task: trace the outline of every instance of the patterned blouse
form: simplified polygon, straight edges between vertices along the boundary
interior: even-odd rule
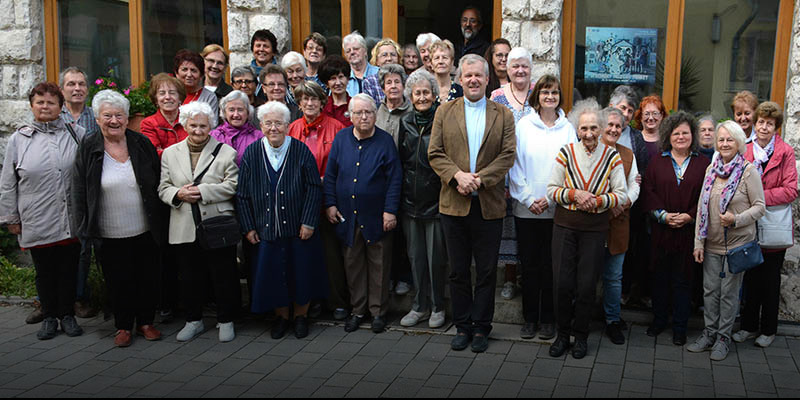
[[[491,93],[490,100],[498,103],[506,107],[512,111],[515,120],[515,124],[519,122],[521,118],[531,113],[533,109],[527,101],[531,94],[533,89],[533,85],[529,90],[525,98],[522,110],[518,110],[512,106],[509,100],[505,95],[503,87],[498,88]]]

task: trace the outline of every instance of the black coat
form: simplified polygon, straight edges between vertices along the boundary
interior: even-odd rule
[[[100,238],[98,223],[99,204],[101,193],[101,181],[103,161],[105,149],[103,135],[99,133],[86,137],[78,147],[72,178],[71,197],[79,236],[83,238]],[[151,233],[157,244],[165,244],[167,240],[169,209],[159,198],[157,189],[160,181],[160,161],[155,148],[145,136],[128,129],[125,134],[129,154],[134,172],[142,197]]]
[[[417,126],[415,118],[416,112],[410,112],[401,118],[398,130],[398,143],[400,159],[403,169],[403,176],[401,202],[401,209],[406,215],[416,218],[439,218],[439,195],[441,188],[441,180],[431,167],[428,158],[428,150],[433,120],[424,126]]]

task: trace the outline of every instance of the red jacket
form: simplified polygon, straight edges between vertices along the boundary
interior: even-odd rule
[[[177,120],[174,126],[168,123],[160,111],[157,111],[156,113],[142,120],[140,127],[141,133],[148,138],[156,149],[159,157],[160,158],[164,149],[172,145],[181,141],[186,138],[188,134]]]
[[[793,202],[798,196],[798,176],[796,165],[795,153],[791,146],[786,143],[776,133],[773,155],[769,160],[762,176],[762,181],[764,189],[766,206],[771,206],[785,204]],[[754,162],[753,145],[752,141],[747,146],[745,157],[750,162]]]
[[[321,114],[323,118],[319,124],[317,134],[318,136],[316,148],[309,148],[315,158],[321,177],[324,177],[329,155],[334,138],[338,132],[346,127],[336,119],[325,114]],[[300,118],[289,125],[288,135],[293,138],[307,144],[307,136],[304,132],[304,117]]]

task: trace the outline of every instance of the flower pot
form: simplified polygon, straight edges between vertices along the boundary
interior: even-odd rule
[[[138,113],[129,117],[128,123],[128,127],[127,128],[136,132],[140,132],[140,127],[141,123],[145,117],[145,115],[140,113]]]

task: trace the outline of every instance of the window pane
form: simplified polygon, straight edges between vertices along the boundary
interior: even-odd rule
[[[327,38],[327,54],[342,54],[341,9],[341,5],[339,0],[332,1],[330,0],[310,0],[311,31],[320,33]]]
[[[477,7],[481,12],[483,26],[480,30],[479,35],[491,42],[493,15],[493,0],[456,0],[438,1],[416,0],[398,0],[398,35],[402,43],[414,43],[418,34],[428,32],[434,33],[442,39],[448,39],[456,45],[460,40],[463,44],[463,36],[460,29],[460,20],[463,9],[469,6]]]
[[[351,3],[351,29],[360,33],[364,36],[367,42],[369,52],[376,43],[382,39],[382,0],[353,0]]]
[[[602,106],[607,106],[611,92],[617,85],[626,84],[637,87],[642,97],[653,93],[661,95],[663,78],[663,63],[665,51],[668,0],[578,0],[576,7],[577,28],[576,33],[575,76],[574,86],[576,90],[574,101],[594,96]]]
[[[117,79],[120,84],[126,86],[131,82],[130,59],[130,43],[128,17],[128,2],[112,0],[72,0],[58,2],[59,22],[60,64],[62,69],[71,66],[77,66],[86,72],[90,80],[94,80],[99,76],[111,76]]]
[[[736,0],[696,0],[686,6],[679,99],[679,107],[688,111],[699,112],[711,111],[716,118],[731,117],[730,102],[735,93],[742,90],[748,90],[756,94],[761,102],[768,100],[770,95],[776,36],[779,0],[763,0],[755,2]]]
[[[145,69],[147,77],[163,72],[173,72],[173,58],[177,51],[184,48],[199,52],[208,44],[214,43],[223,45],[222,26],[221,1],[217,0],[205,0],[201,1],[187,0],[143,0],[142,5],[143,32],[145,60]]]

